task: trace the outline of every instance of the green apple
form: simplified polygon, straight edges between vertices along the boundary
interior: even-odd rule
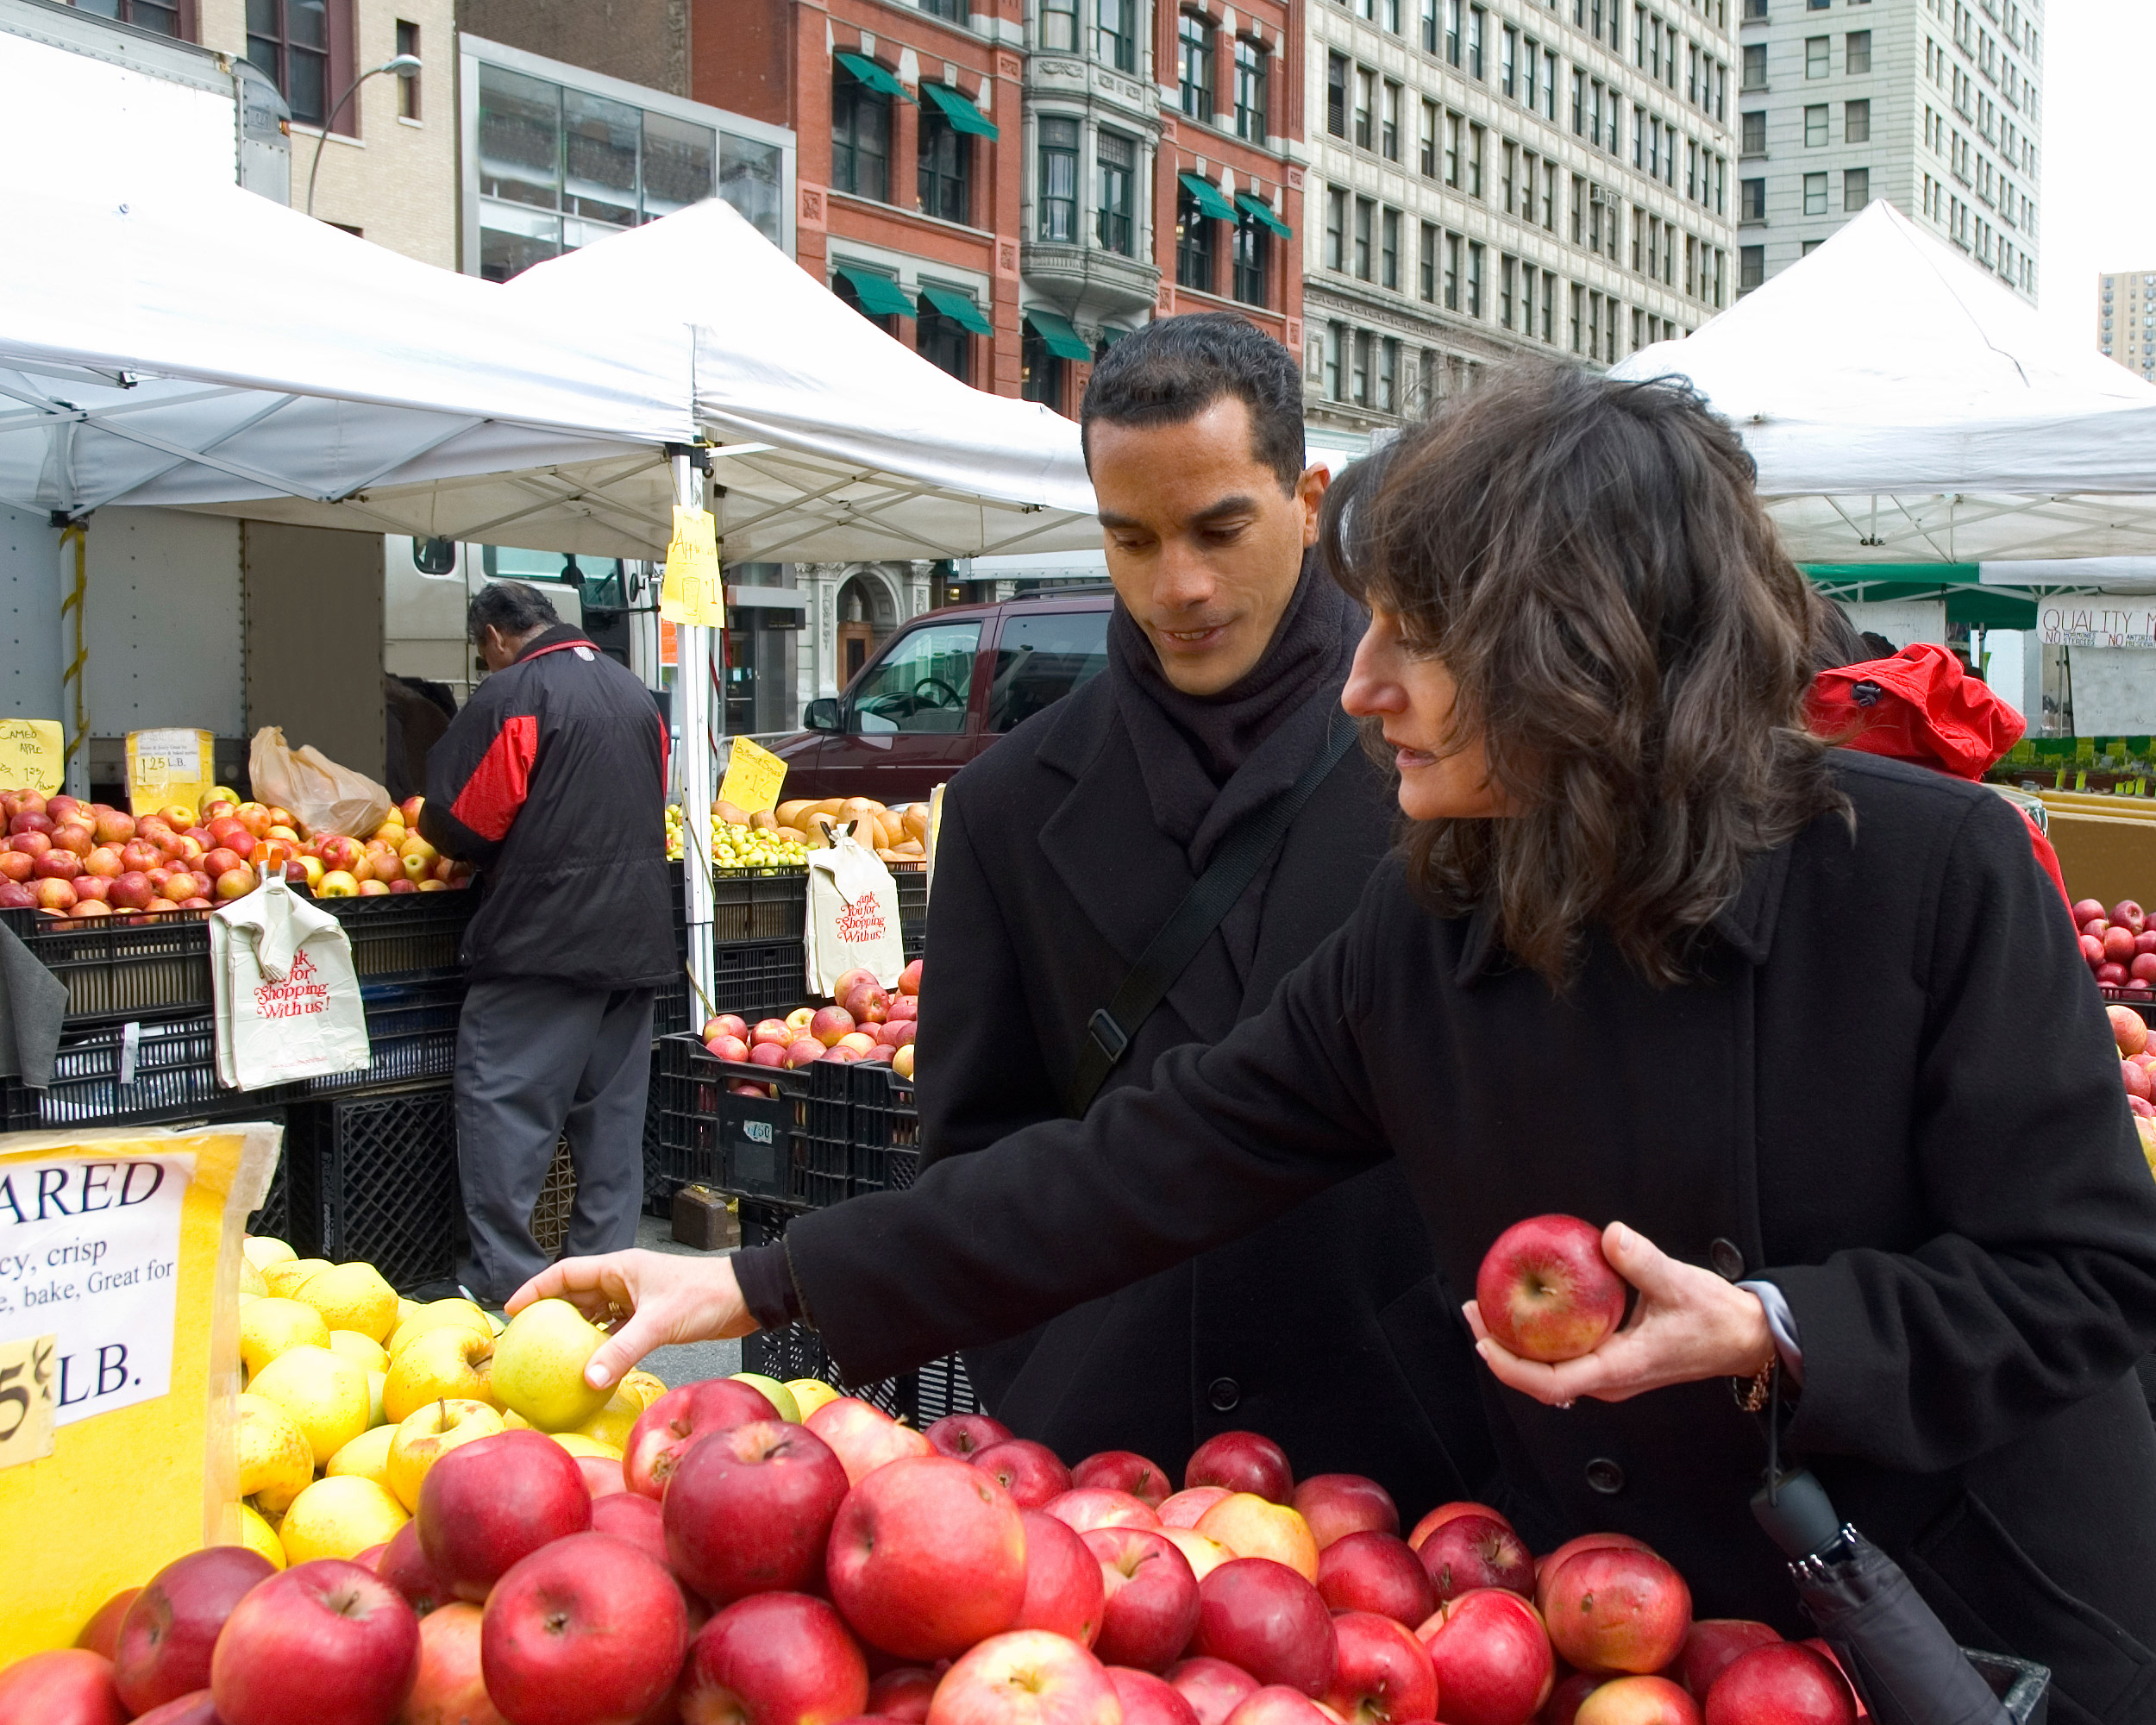
[[[493,1346],[490,1384],[495,1399],[543,1432],[565,1431],[582,1425],[606,1405],[610,1391],[592,1389],[582,1377],[586,1365],[605,1337],[567,1301],[552,1297],[536,1302],[511,1319]]]
[[[793,1392],[783,1383],[769,1377],[743,1371],[731,1375],[735,1378],[749,1384],[764,1395],[771,1402],[782,1420],[789,1423],[801,1423],[802,1416]]]

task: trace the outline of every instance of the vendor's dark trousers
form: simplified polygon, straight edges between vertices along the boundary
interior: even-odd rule
[[[482,1299],[499,1303],[550,1261],[534,1241],[530,1220],[565,1128],[575,1172],[575,1197],[565,1250],[569,1256],[601,1253],[633,1247],[642,1198],[642,1129],[647,1097],[655,989],[597,990],[538,978],[511,978],[472,985],[461,1016],[454,1076],[460,1173],[469,1244],[458,1273],[464,1288]]]

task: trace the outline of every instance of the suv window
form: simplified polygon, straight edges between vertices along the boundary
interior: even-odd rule
[[[987,731],[997,733],[1007,731],[1101,672],[1106,666],[1106,630],[1111,612],[1106,609],[1082,612],[1006,613],[1002,623],[989,698]]]
[[[904,636],[849,693],[853,731],[866,734],[909,733],[956,734],[964,729],[981,627],[977,621],[921,628]]]

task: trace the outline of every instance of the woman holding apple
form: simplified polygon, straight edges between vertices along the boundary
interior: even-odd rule
[[[2052,1665],[2055,1718],[2127,1720],[2156,1710],[2156,1446],[2132,1367],[2156,1342],[2156,1195],[2131,1128],[2101,1007],[2014,810],[1986,788],[1827,745],[1803,727],[1814,599],[1777,543],[1739,439],[1685,392],[1540,367],[1515,370],[1348,471],[1326,499],[1326,547],[1335,576],[1373,612],[1343,700],[1394,752],[1406,837],[1346,925],[1284,982],[1269,1009],[1212,1047],[1182,1049],[1089,1113],[934,1165],[913,1188],[799,1218],[780,1247],[712,1267],[635,1252],[559,1264],[522,1290],[634,1312],[590,1367],[609,1382],[653,1346],[808,1317],[856,1381],[1004,1334],[1255,1228],[1329,1183],[1396,1156],[1453,1286],[1470,1285],[1492,1241],[1523,1218],[1558,1211],[1606,1224],[1603,1252],[1639,1295],[1625,1327],[1583,1358],[1544,1365],[1509,1354],[1476,1324],[1515,1522],[1539,1549],[1595,1527],[1647,1540],[1692,1582],[1697,1613],[1798,1625],[1783,1562],[1748,1510],[1768,1453],[1757,1388],[1781,1371],[1782,1449],[1812,1466],[1842,1512],[1897,1559],[1959,1638]],[[1351,1390],[1313,1383],[1352,1421]]]

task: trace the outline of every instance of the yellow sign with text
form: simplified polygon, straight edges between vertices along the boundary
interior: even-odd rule
[[[0,1469],[48,1457],[53,1450],[57,1335],[47,1334],[0,1341]]]
[[[787,772],[787,762],[745,737],[732,739],[730,757],[718,798],[749,813],[774,810]]]
[[[188,729],[162,729],[129,732],[126,744],[126,759],[131,814],[141,816],[178,804],[198,812],[208,791],[215,784],[214,737],[210,731]]]
[[[693,627],[724,627],[724,593],[717,545],[715,518],[708,511],[676,506],[673,511],[673,534],[665,563],[660,607],[661,618]]]
[[[0,719],[0,790],[31,789],[48,796],[60,793],[64,787],[65,743],[61,724],[55,721],[13,718]]]

